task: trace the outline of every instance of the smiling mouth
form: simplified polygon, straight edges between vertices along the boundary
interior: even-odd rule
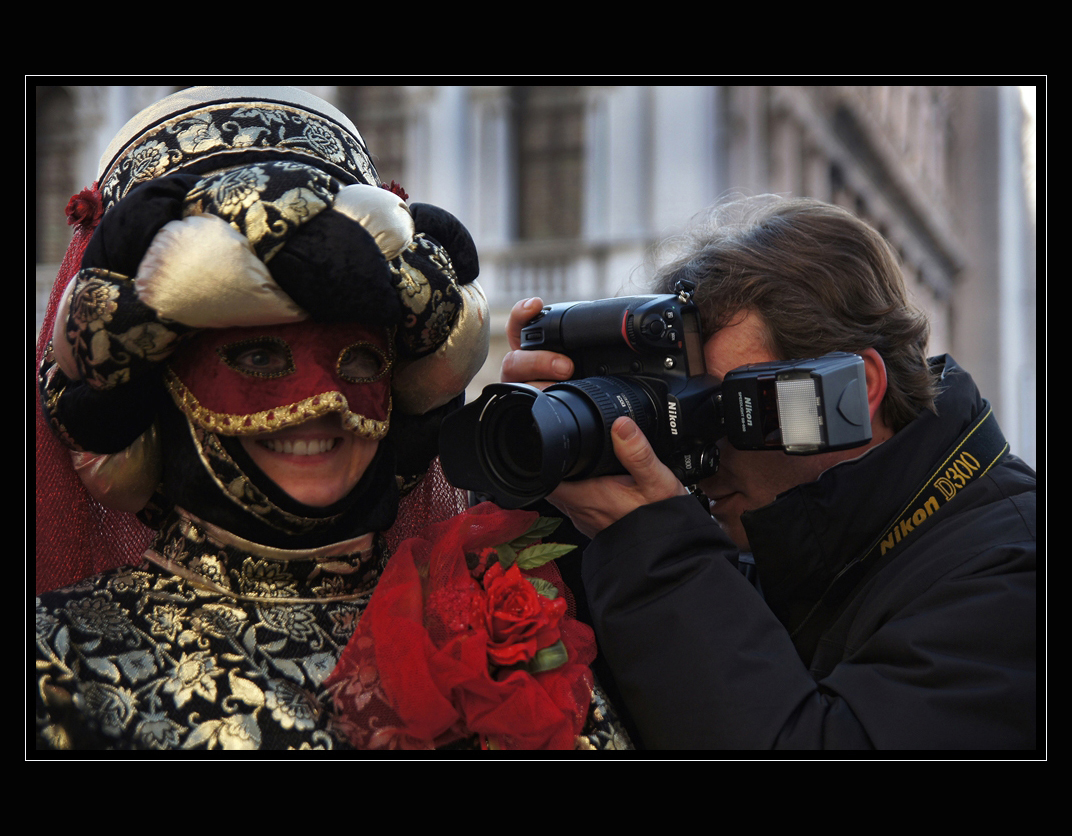
[[[307,439],[287,440],[267,439],[257,441],[259,445],[273,452],[294,455],[307,456],[323,454],[333,449],[338,439],[333,437],[324,439]]]

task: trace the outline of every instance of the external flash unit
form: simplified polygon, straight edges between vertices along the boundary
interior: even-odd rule
[[[732,446],[744,450],[783,449],[785,453],[805,455],[857,447],[870,441],[871,433],[863,363],[858,355],[838,352],[814,359],[748,365],[731,371],[723,381],[719,396],[726,434]]]

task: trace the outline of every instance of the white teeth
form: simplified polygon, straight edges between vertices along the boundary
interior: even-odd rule
[[[300,439],[293,441],[288,439],[284,440],[267,439],[260,441],[261,444],[274,452],[298,455],[314,455],[323,453],[332,449],[336,441],[335,437],[327,439],[316,439],[310,440]]]

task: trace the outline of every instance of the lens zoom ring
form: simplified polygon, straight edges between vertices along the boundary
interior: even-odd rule
[[[590,377],[571,381],[566,385],[584,392],[603,418],[604,431],[603,448],[599,462],[593,473],[621,471],[614,454],[610,430],[615,419],[623,415],[632,418],[646,435],[654,424],[655,418],[650,398],[636,386],[616,377]]]

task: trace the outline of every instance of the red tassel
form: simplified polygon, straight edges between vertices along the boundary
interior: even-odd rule
[[[392,179],[390,186],[385,185],[381,185],[381,187],[400,197],[404,201],[410,198],[401,185]]]
[[[101,195],[97,187],[98,185],[95,181],[92,186],[84,189],[77,195],[71,197],[66,207],[67,221],[68,225],[76,225],[91,230],[98,224],[103,214],[103,204]]]

